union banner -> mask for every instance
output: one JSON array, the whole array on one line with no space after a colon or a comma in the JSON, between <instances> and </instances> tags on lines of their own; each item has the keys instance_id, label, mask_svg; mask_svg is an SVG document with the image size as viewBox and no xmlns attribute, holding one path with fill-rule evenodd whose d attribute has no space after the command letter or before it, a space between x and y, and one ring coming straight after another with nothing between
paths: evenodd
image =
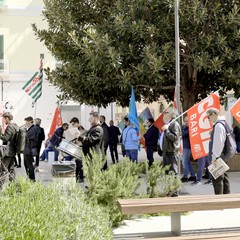
<instances>
[{"instance_id":1,"label":"union banner","mask_svg":"<svg viewBox=\"0 0 240 240\"><path fill-rule=\"evenodd\" d=\"M232 107L230 110L230 111L232 115L236 120L239 124L240 122L240 97Z\"/></svg>"},{"instance_id":2,"label":"union banner","mask_svg":"<svg viewBox=\"0 0 240 240\"><path fill-rule=\"evenodd\" d=\"M191 146L192 155L194 160L208 155L209 149L210 132L212 128L212 126L207 117L206 111L211 108L215 108L220 110L220 104L219 97L218 93L213 93L208 97L192 107L187 111L189 127L189 134Z\"/></svg>"}]
</instances>

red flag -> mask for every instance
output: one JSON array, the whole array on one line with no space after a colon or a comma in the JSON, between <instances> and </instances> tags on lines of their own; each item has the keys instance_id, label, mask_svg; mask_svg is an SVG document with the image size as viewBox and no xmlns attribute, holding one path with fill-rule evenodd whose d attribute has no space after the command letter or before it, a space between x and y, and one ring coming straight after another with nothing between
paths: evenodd
<instances>
[{"instance_id":1,"label":"red flag","mask_svg":"<svg viewBox=\"0 0 240 240\"><path fill-rule=\"evenodd\" d=\"M162 128L165 124L163 118L164 114L163 114L166 110L155 120L154 125L160 130L158 131L162 132Z\"/></svg>"},{"instance_id":2,"label":"red flag","mask_svg":"<svg viewBox=\"0 0 240 240\"><path fill-rule=\"evenodd\" d=\"M190 141L191 145L192 155L195 160L197 159L208 155L209 150L210 130L212 129L212 125L209 121L207 117L206 111L210 108L215 108L220 110L220 102L218 93L214 93L210 95L210 96L203 100L199 103L195 105L187 111L189 127L189 133Z\"/></svg>"},{"instance_id":3,"label":"red flag","mask_svg":"<svg viewBox=\"0 0 240 240\"><path fill-rule=\"evenodd\" d=\"M236 120L239 124L240 122L240 97L236 102L231 108L230 111L232 115Z\"/></svg>"},{"instance_id":4,"label":"red flag","mask_svg":"<svg viewBox=\"0 0 240 240\"><path fill-rule=\"evenodd\" d=\"M55 111L52 121L50 129L48 136L49 139L53 134L57 128L61 127L63 123L62 122L61 112L59 107L58 106L55 110Z\"/></svg>"}]
</instances>

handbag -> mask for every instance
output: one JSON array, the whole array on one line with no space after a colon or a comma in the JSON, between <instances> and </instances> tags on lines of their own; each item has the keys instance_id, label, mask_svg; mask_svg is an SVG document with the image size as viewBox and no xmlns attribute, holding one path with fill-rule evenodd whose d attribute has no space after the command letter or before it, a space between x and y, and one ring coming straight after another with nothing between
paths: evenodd
<instances>
[{"instance_id":1,"label":"handbag","mask_svg":"<svg viewBox=\"0 0 240 240\"><path fill-rule=\"evenodd\" d=\"M36 147L32 148L31 147L31 152L33 157L34 157L38 155L38 151Z\"/></svg>"}]
</instances>

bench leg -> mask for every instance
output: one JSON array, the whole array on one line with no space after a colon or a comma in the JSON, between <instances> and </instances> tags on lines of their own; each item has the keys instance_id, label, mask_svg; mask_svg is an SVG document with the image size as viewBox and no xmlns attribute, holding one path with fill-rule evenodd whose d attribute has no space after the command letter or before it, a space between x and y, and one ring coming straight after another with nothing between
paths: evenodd
<instances>
[{"instance_id":1,"label":"bench leg","mask_svg":"<svg viewBox=\"0 0 240 240\"><path fill-rule=\"evenodd\" d=\"M172 234L176 236L180 236L181 234L181 213L179 212L174 212L172 213L171 214L171 230Z\"/></svg>"}]
</instances>

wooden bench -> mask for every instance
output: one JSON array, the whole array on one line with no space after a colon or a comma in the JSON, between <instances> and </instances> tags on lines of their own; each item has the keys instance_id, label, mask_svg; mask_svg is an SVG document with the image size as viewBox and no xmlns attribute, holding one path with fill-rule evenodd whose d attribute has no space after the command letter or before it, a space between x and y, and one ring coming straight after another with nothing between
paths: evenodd
<instances>
[{"instance_id":1,"label":"wooden bench","mask_svg":"<svg viewBox=\"0 0 240 240\"><path fill-rule=\"evenodd\" d=\"M240 208L240 194L229 194L227 195L210 195L188 196L171 197L159 198L137 199L124 199L118 200L118 204L122 214L127 215L141 214L156 213L171 213L171 236L181 236L181 213L189 211L217 210L229 209ZM184 239L189 239L185 237ZM193 239L198 239L197 237ZM205 239L210 239L209 237ZM239 237L240 240L240 234Z\"/></svg>"},{"instance_id":2,"label":"wooden bench","mask_svg":"<svg viewBox=\"0 0 240 240\"><path fill-rule=\"evenodd\" d=\"M216 234L202 235L194 236L196 235L190 236L185 236L171 237L168 239L175 240L208 240L230 240L228 239L235 240L239 240L240 238L240 233L219 233L221 234ZM154 238L154 240L161 240L164 238ZM150 239L144 239L147 240L153 240L153 238L148 238Z\"/></svg>"}]
</instances>

